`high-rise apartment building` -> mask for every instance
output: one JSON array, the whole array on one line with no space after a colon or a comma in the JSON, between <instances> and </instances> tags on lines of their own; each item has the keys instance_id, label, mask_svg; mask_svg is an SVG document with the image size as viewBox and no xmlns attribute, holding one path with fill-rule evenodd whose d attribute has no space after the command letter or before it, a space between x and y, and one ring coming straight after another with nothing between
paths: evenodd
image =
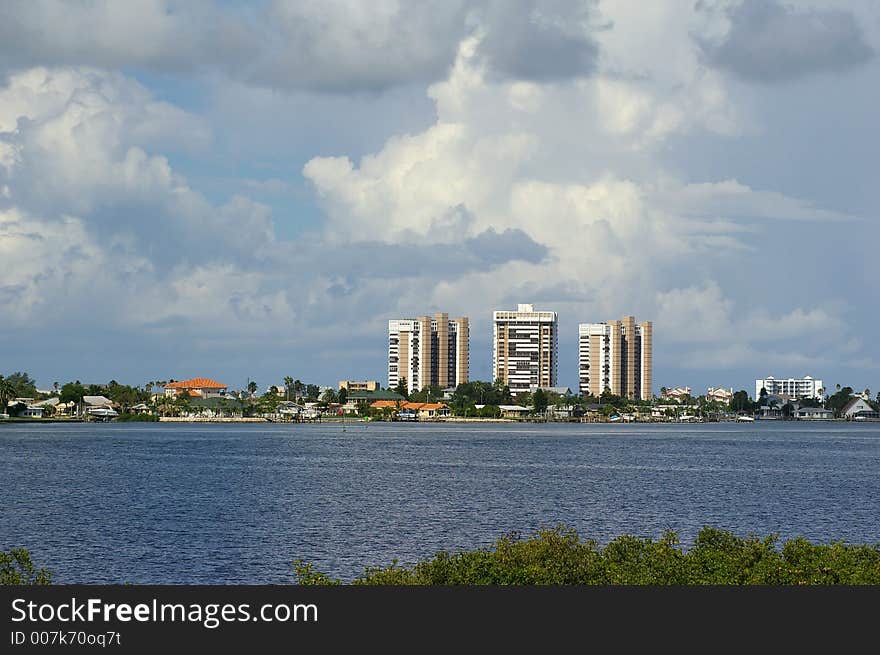
<instances>
[{"instance_id":1,"label":"high-rise apartment building","mask_svg":"<svg viewBox=\"0 0 880 655\"><path fill-rule=\"evenodd\" d=\"M494 343L493 374L495 379L500 379L509 387L512 394L527 392L533 387L553 387L557 385L557 355L558 321L556 312L546 311L535 311L531 304L519 304L517 311L494 311Z\"/></svg>"},{"instance_id":2,"label":"high-rise apartment building","mask_svg":"<svg viewBox=\"0 0 880 655\"><path fill-rule=\"evenodd\" d=\"M414 319L399 319L389 320L388 329L389 336L388 349L388 384L393 390L401 379L405 379L408 392L418 391L429 385L437 385L444 388L454 387L469 380L469 327L468 318L462 317L450 320L447 313L438 313L433 316L424 316Z\"/></svg>"},{"instance_id":3,"label":"high-rise apartment building","mask_svg":"<svg viewBox=\"0 0 880 655\"><path fill-rule=\"evenodd\" d=\"M632 399L651 400L652 390L653 350L652 345L653 327L651 322L636 323L634 316L628 316L619 320L597 323L579 324L579 389L581 393L599 396L607 389L613 394Z\"/></svg>"}]
</instances>

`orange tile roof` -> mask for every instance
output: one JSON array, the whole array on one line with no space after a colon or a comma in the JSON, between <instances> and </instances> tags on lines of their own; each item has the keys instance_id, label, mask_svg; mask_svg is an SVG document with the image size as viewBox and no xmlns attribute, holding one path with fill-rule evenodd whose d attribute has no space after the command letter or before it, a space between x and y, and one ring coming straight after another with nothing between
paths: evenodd
<instances>
[{"instance_id":1,"label":"orange tile roof","mask_svg":"<svg viewBox=\"0 0 880 655\"><path fill-rule=\"evenodd\" d=\"M370 404L372 408L380 409L388 407L398 408L397 407L399 403L401 408L407 403L405 401L383 400L377 400Z\"/></svg>"},{"instance_id":2,"label":"orange tile roof","mask_svg":"<svg viewBox=\"0 0 880 655\"><path fill-rule=\"evenodd\" d=\"M415 410L419 410L423 409L428 410L437 410L448 407L443 403L418 403L406 401L379 400L372 403L371 408L380 409L388 407L404 409Z\"/></svg>"},{"instance_id":3,"label":"orange tile roof","mask_svg":"<svg viewBox=\"0 0 880 655\"><path fill-rule=\"evenodd\" d=\"M200 377L182 381L172 382L165 385L165 388L180 389L203 389L207 388L214 389L225 389L229 387L216 381Z\"/></svg>"}]
</instances>

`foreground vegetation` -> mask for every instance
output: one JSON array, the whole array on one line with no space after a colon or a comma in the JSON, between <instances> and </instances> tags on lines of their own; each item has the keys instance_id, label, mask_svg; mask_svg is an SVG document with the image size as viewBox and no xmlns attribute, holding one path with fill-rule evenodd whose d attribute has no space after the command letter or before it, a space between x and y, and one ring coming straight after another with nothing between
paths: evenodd
<instances>
[{"instance_id":1,"label":"foreground vegetation","mask_svg":"<svg viewBox=\"0 0 880 655\"><path fill-rule=\"evenodd\" d=\"M27 550L23 548L14 548L7 551L0 551L0 585L47 585L51 583L51 574L45 569L36 569Z\"/></svg>"},{"instance_id":2,"label":"foreground vegetation","mask_svg":"<svg viewBox=\"0 0 880 655\"><path fill-rule=\"evenodd\" d=\"M603 547L593 540L581 540L574 529L561 526L542 530L525 539L515 533L502 537L488 548L456 553L440 552L431 559L406 567L394 562L386 568L369 567L351 583L357 585L776 585L880 585L880 545L814 544L803 538L796 538L780 544L777 535L740 537L721 529L704 526L689 549L681 548L675 533L667 532L658 540L627 535L618 537ZM51 573L44 569L36 569L27 550L18 548L0 552L0 585L46 585L51 583ZM305 585L341 585L341 581L318 571L310 564L297 559L294 563L297 584Z\"/></svg>"},{"instance_id":3,"label":"foreground vegetation","mask_svg":"<svg viewBox=\"0 0 880 655\"><path fill-rule=\"evenodd\" d=\"M659 540L624 535L601 547L593 540L581 541L575 529L560 526L540 531L526 540L515 534L500 538L490 548L452 554L443 552L410 568L398 566L396 561L386 568L371 567L351 583L362 585L880 585L880 545L814 544L800 537L779 545L777 536L740 538L727 531L706 527L700 531L692 547L684 551L674 532L668 532ZM312 565L297 560L294 564L298 583L304 585L336 585L342 582L315 570Z\"/></svg>"}]
</instances>

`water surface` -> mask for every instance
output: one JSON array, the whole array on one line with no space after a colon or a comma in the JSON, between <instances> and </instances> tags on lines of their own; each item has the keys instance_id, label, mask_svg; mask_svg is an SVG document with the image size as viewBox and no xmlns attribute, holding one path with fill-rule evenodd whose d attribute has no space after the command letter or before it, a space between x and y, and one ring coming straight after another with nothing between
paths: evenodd
<instances>
[{"instance_id":1,"label":"water surface","mask_svg":"<svg viewBox=\"0 0 880 655\"><path fill-rule=\"evenodd\" d=\"M0 485L5 493L0 509L0 547L25 546L58 583L243 584L285 583L293 580L291 561L298 557L348 581L369 565L387 565L394 557L407 564L439 551L478 548L513 530L525 534L560 521L603 543L623 533L655 537L672 528L686 545L704 524L727 528L741 535L778 533L785 539L800 535L819 542L880 543L880 424L766 422L751 424L346 424L279 425L270 424L0 424Z\"/></svg>"}]
</instances>

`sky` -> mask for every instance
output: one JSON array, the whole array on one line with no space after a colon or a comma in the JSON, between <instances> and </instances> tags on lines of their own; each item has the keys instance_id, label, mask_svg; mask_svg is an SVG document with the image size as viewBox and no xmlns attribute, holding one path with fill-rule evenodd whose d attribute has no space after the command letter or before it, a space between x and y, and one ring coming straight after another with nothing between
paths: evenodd
<instances>
[{"instance_id":1,"label":"sky","mask_svg":"<svg viewBox=\"0 0 880 655\"><path fill-rule=\"evenodd\" d=\"M71 380L132 383L205 376L235 387L278 384L285 375L326 386L343 379L387 379L387 320L441 312L471 318L471 379L491 379L492 311L527 303L559 313L559 385L577 387L577 325L634 315L654 323L654 392L665 386L754 388L755 378L812 376L826 383L880 390L878 259L880 164L880 6L874 1L685 0L647 3L637 0L319 1L9 0L0 4L0 374L27 370L42 387Z\"/></svg>"}]
</instances>

